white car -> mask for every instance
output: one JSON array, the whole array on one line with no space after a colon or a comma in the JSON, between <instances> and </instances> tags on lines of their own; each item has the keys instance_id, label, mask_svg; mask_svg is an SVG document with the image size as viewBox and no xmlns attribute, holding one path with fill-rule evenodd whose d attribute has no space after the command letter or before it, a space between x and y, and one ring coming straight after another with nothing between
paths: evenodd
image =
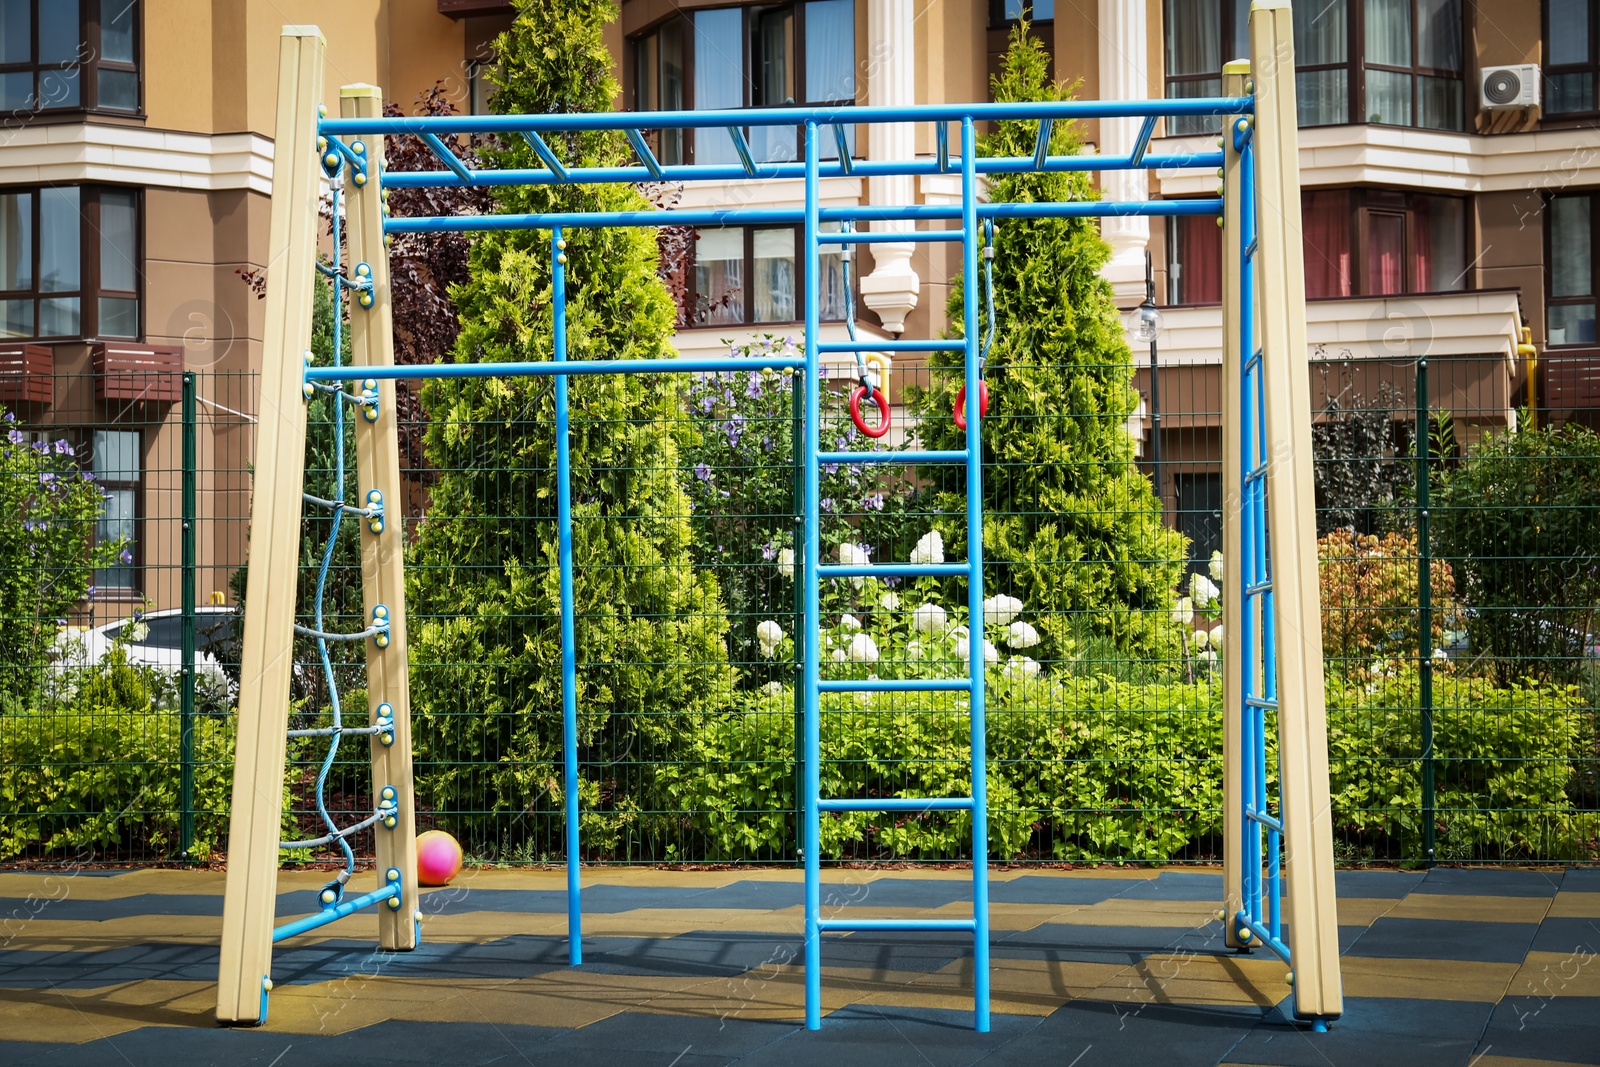
<instances>
[{"instance_id":1,"label":"white car","mask_svg":"<svg viewBox=\"0 0 1600 1067\"><path fill-rule=\"evenodd\" d=\"M63 663L73 666L87 666L101 662L127 627L142 627L144 631L135 630L138 641L128 640L124 646L129 665L152 667L176 675L182 668L182 636L183 614L182 609L164 609L86 629L73 629L64 632L57 642ZM196 608L195 637L197 674L221 673L218 655L236 643L241 617L236 607L206 605Z\"/></svg>"}]
</instances>

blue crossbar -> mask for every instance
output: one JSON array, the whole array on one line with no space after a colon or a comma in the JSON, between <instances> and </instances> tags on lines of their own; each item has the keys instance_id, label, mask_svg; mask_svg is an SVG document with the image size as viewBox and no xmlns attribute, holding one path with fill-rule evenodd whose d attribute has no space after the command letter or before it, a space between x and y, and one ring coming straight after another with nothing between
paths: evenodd
<instances>
[{"instance_id":1,"label":"blue crossbar","mask_svg":"<svg viewBox=\"0 0 1600 1067\"><path fill-rule=\"evenodd\" d=\"M836 564L822 564L815 569L820 578L872 577L927 577L942 576L953 577L970 575L971 569L967 563L928 564L887 563L874 565Z\"/></svg>"},{"instance_id":2,"label":"blue crossbar","mask_svg":"<svg viewBox=\"0 0 1600 1067\"><path fill-rule=\"evenodd\" d=\"M304 372L306 381L388 380L654 373L703 373L752 371L767 368L805 370L806 360L802 357L672 358L629 360L577 360L561 362L513 362L432 364L424 365L307 367Z\"/></svg>"},{"instance_id":3,"label":"blue crossbar","mask_svg":"<svg viewBox=\"0 0 1600 1067\"><path fill-rule=\"evenodd\" d=\"M818 235L819 243L850 245L856 244L925 242L930 243L956 243L963 240L964 234L959 230L924 231L871 231L823 232Z\"/></svg>"},{"instance_id":4,"label":"blue crossbar","mask_svg":"<svg viewBox=\"0 0 1600 1067\"><path fill-rule=\"evenodd\" d=\"M824 932L854 932L929 931L973 932L977 928L973 919L871 919L823 918L818 920L818 928Z\"/></svg>"},{"instance_id":5,"label":"blue crossbar","mask_svg":"<svg viewBox=\"0 0 1600 1067\"><path fill-rule=\"evenodd\" d=\"M272 937L274 943L318 928L348 916L371 905L399 897L402 888L398 882L391 882L376 891L339 903L320 912L275 928Z\"/></svg>"},{"instance_id":6,"label":"blue crossbar","mask_svg":"<svg viewBox=\"0 0 1600 1067\"><path fill-rule=\"evenodd\" d=\"M819 452L817 458L819 463L892 464L942 464L965 463L967 453L950 450L929 450L896 452L878 451L852 452Z\"/></svg>"},{"instance_id":7,"label":"blue crossbar","mask_svg":"<svg viewBox=\"0 0 1600 1067\"><path fill-rule=\"evenodd\" d=\"M968 797L951 798L856 798L822 799L818 801L820 810L841 812L850 811L913 812L936 811L967 811L972 809L972 799Z\"/></svg>"},{"instance_id":8,"label":"blue crossbar","mask_svg":"<svg viewBox=\"0 0 1600 1067\"><path fill-rule=\"evenodd\" d=\"M952 678L948 679L875 679L853 680L818 680L819 692L912 692L935 691L970 691L972 684L969 678Z\"/></svg>"},{"instance_id":9,"label":"blue crossbar","mask_svg":"<svg viewBox=\"0 0 1600 1067\"><path fill-rule=\"evenodd\" d=\"M823 354L834 353L881 352L922 353L946 351L965 351L966 343L961 340L910 340L863 339L858 341L834 342L819 342L816 349Z\"/></svg>"}]
</instances>

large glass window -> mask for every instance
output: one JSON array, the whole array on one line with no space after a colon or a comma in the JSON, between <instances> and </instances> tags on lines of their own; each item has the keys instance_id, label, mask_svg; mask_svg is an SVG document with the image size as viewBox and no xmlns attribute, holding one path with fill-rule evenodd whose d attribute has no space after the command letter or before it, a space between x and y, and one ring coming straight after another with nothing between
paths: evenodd
<instances>
[{"instance_id":1,"label":"large glass window","mask_svg":"<svg viewBox=\"0 0 1600 1067\"><path fill-rule=\"evenodd\" d=\"M1548 115L1589 113L1597 110L1596 91L1598 80L1596 35L1600 30L1600 0L1545 0L1545 62L1544 113Z\"/></svg>"},{"instance_id":2,"label":"large glass window","mask_svg":"<svg viewBox=\"0 0 1600 1067\"><path fill-rule=\"evenodd\" d=\"M1221 230L1212 216L1177 216L1169 218L1168 233L1169 250L1168 265L1168 304L1213 304L1221 300Z\"/></svg>"},{"instance_id":3,"label":"large glass window","mask_svg":"<svg viewBox=\"0 0 1600 1067\"><path fill-rule=\"evenodd\" d=\"M1004 27L1020 21L1041 22L1053 20L1055 11L1055 0L990 0L990 27Z\"/></svg>"},{"instance_id":4,"label":"large glass window","mask_svg":"<svg viewBox=\"0 0 1600 1067\"><path fill-rule=\"evenodd\" d=\"M140 334L140 216L138 191L122 188L60 186L0 190L0 336L11 338L76 338L93 336L136 339Z\"/></svg>"},{"instance_id":5,"label":"large glass window","mask_svg":"<svg viewBox=\"0 0 1600 1067\"><path fill-rule=\"evenodd\" d=\"M692 293L693 321L709 325L736 325L796 322L799 318L802 298L798 231L792 227L718 227L699 230L693 248ZM824 321L841 321L845 313L842 260L839 245L826 245L822 247L820 313Z\"/></svg>"},{"instance_id":6,"label":"large glass window","mask_svg":"<svg viewBox=\"0 0 1600 1067\"><path fill-rule=\"evenodd\" d=\"M1344 124L1356 113L1366 122L1460 131L1464 125L1462 0L1320 0L1294 7L1294 25L1298 118L1301 126ZM1167 97L1178 98L1220 95L1223 63L1248 55L1248 0L1165 0L1165 46ZM1212 118L1169 118L1169 131L1174 134L1213 133L1220 127Z\"/></svg>"},{"instance_id":7,"label":"large glass window","mask_svg":"<svg viewBox=\"0 0 1600 1067\"><path fill-rule=\"evenodd\" d=\"M0 109L15 112L79 109L137 112L142 105L139 67L140 23L139 0L0 0Z\"/></svg>"},{"instance_id":8,"label":"large glass window","mask_svg":"<svg viewBox=\"0 0 1600 1067\"><path fill-rule=\"evenodd\" d=\"M673 15L655 29L632 40L632 106L638 110L710 110L855 103L856 86L855 13L853 0L809 0L802 2L698 10ZM675 131L660 132L652 146L664 163L737 164L741 160L732 136L723 130ZM800 156L800 130L794 126L742 128L755 162L793 161ZM838 152L830 131L823 130L821 158L835 158ZM854 127L847 128L847 143L854 154Z\"/></svg>"},{"instance_id":9,"label":"large glass window","mask_svg":"<svg viewBox=\"0 0 1600 1067\"><path fill-rule=\"evenodd\" d=\"M1593 194L1551 197L1547 213L1547 270L1546 275L1547 343L1551 346L1596 344L1596 292L1593 263L1595 210Z\"/></svg>"}]
</instances>

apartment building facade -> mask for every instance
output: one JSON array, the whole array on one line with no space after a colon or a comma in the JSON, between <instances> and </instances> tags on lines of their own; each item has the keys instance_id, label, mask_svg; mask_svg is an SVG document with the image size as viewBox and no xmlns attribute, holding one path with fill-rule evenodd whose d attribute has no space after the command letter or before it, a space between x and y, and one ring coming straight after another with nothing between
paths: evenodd
<instances>
[{"instance_id":1,"label":"apartment building facade","mask_svg":"<svg viewBox=\"0 0 1600 1067\"><path fill-rule=\"evenodd\" d=\"M151 535L152 523L175 512L173 473L153 470L148 457L171 447L178 417L171 387L127 389L128 367L221 376L260 367L260 308L236 272L264 269L278 32L284 22L317 23L329 39L328 100L342 83L373 82L403 108L437 82L462 110L484 110L493 39L513 15L500 0L229 0L17 0L0 13L0 92L9 117L0 160L0 399L83 443L86 460L118 476L106 533L134 536L141 555L109 595L176 603L175 587L137 584L176 552L175 539ZM1591 418L1600 398L1600 340L1596 336L1600 89L1600 0L1316 0L1296 12L1311 354L1334 363L1399 366L1422 355L1450 367L1451 396L1434 404L1461 411L1468 436L1534 407L1543 419ZM627 109L762 107L785 102L903 104L983 99L1012 25L1025 17L1050 49L1054 73L1085 98L1164 98L1218 93L1222 63L1243 54L1247 0L798 0L740 4L719 0L625 0L606 31ZM1148 253L1162 310L1163 496L1175 513L1205 512L1218 492L1220 382L1219 233L1210 219L1106 220L1113 256L1106 273L1125 309L1143 300ZM726 337L797 331L804 300L793 228L718 229L700 234L692 276L693 321L677 337L683 352L722 348ZM937 336L956 263L947 245L885 243L861 252L856 284L858 328L910 338ZM221 589L244 550L249 422L219 420L201 440L200 467L214 487L201 590ZM952 203L953 177L826 179L826 203ZM1105 175L1105 195L1121 199L1215 195L1202 178L1132 173ZM857 158L901 158L934 153L931 129L876 127L846 147ZM728 138L684 133L653 146L669 162L732 158ZM1169 121L1158 132L1158 153L1204 147L1216 133L1200 122ZM1084 123L1089 151L1126 152L1135 122ZM845 301L838 264L824 274L824 333L844 334ZM749 187L697 185L684 191L684 205L750 201ZM770 130L752 145L761 159L794 159L798 131ZM1155 425L1147 406L1131 427L1149 454ZM1521 327L1528 327L1537 360L1516 358ZM799 189L764 187L758 197L792 201Z\"/></svg>"}]
</instances>

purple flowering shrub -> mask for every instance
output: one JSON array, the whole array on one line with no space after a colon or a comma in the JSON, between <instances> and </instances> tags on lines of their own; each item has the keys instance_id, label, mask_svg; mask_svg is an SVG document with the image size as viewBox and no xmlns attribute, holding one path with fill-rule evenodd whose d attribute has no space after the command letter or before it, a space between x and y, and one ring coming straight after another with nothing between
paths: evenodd
<instances>
[{"instance_id":1,"label":"purple flowering shrub","mask_svg":"<svg viewBox=\"0 0 1600 1067\"><path fill-rule=\"evenodd\" d=\"M795 545L797 498L795 454L796 392L804 377L770 369L694 375L684 389L683 404L695 432L684 456L685 482L692 506L693 554L697 565L714 568L727 601L733 661L767 670L746 670L744 681L750 684L788 676L784 667L761 655L756 629L760 621L793 612L794 583L785 576L785 561ZM876 465L829 464L822 467L819 488L822 542L829 547L845 540L875 544L893 543L904 527L913 485L900 468ZM848 395L855 382L835 376L822 380L821 445L827 451L898 449L858 434L848 415ZM732 356L800 355L803 347L793 339L765 335L753 341L730 346Z\"/></svg>"},{"instance_id":2,"label":"purple flowering shrub","mask_svg":"<svg viewBox=\"0 0 1600 1067\"><path fill-rule=\"evenodd\" d=\"M94 568L114 565L129 548L124 540L95 544L95 531L106 495L90 474L79 467L72 447L66 440L45 440L25 431L10 411L0 416L0 536L0 708L24 706L37 692L60 628L78 604L91 596Z\"/></svg>"}]
</instances>

